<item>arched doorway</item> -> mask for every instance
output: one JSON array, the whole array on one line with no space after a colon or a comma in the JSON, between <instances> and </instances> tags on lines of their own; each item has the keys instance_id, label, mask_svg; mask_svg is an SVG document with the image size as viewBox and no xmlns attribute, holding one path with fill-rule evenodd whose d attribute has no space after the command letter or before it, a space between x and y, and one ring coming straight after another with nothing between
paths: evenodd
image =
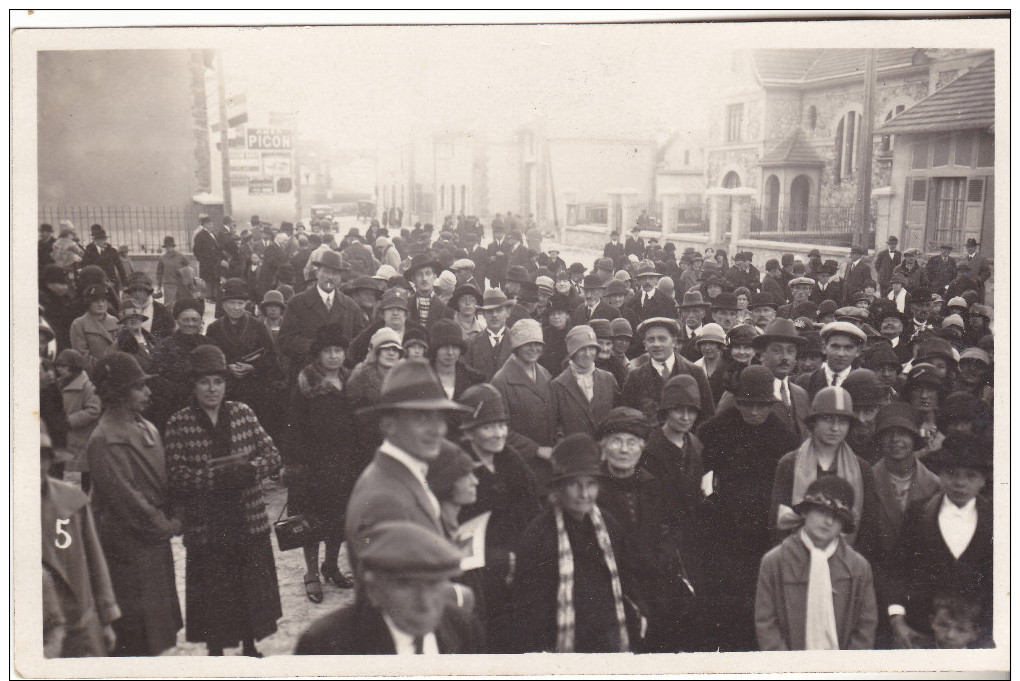
<instances>
[{"instance_id":1,"label":"arched doorway","mask_svg":"<svg viewBox=\"0 0 1020 681\"><path fill-rule=\"evenodd\" d=\"M741 187L740 176L734 171L729 171L724 177L722 181L722 187L731 189Z\"/></svg>"},{"instance_id":2,"label":"arched doorway","mask_svg":"<svg viewBox=\"0 0 1020 681\"><path fill-rule=\"evenodd\" d=\"M766 180L764 192L763 231L770 232L778 232L780 199L780 184L779 179L774 175L772 175Z\"/></svg>"},{"instance_id":3,"label":"arched doorway","mask_svg":"<svg viewBox=\"0 0 1020 681\"><path fill-rule=\"evenodd\" d=\"M806 175L798 175L790 184L790 231L807 231L809 216L810 186L810 181Z\"/></svg>"}]
</instances>

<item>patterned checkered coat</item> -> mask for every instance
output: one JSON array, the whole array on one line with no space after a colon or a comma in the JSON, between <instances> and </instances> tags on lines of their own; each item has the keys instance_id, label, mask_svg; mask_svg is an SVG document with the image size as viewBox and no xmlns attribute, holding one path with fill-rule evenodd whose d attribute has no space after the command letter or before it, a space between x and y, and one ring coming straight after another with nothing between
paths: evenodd
<instances>
[{"instance_id":1,"label":"patterned checkered coat","mask_svg":"<svg viewBox=\"0 0 1020 681\"><path fill-rule=\"evenodd\" d=\"M241 402L223 401L218 419L225 419L230 432L230 452L217 451L213 437L201 424L197 405L192 404L174 414L168 423L164 440L168 476L175 500L182 508L184 519L184 536L186 545L210 544L215 542L214 519L209 516L209 509L216 506L210 502L210 497L217 494L210 462L213 458L241 455L257 469L257 482L240 490L240 507L237 512L244 515L238 529L250 536L269 532L269 522L265 510L261 481L279 470L281 465L278 449L260 424L251 408Z\"/></svg>"}]
</instances>

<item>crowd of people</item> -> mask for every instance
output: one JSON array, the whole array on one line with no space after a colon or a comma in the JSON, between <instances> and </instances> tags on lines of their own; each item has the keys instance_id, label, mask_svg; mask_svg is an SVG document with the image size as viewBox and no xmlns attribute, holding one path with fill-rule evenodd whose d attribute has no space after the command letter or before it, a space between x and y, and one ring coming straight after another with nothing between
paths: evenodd
<instances>
[{"instance_id":1,"label":"crowd of people","mask_svg":"<svg viewBox=\"0 0 1020 681\"><path fill-rule=\"evenodd\" d=\"M615 233L592 265L566 262L520 229L531 225L509 214L486 229L474 218L400 229L403 215L340 235L329 219L302 224L200 220L187 257L168 235L154 278L110 246L99 224L83 249L70 222L40 228L39 255L44 641L47 656L155 655L175 645L179 630L216 656L231 648L260 657L256 642L275 632L282 610L263 483L271 477L288 486L287 515L306 520L304 592L312 603L323 603L324 586L354 590L353 604L308 623L295 654L746 651L761 650L988 647L992 644L993 313L984 296L991 269L972 238L958 260L948 244L924 262L916 249L900 253L895 237L876 255L857 245L842 263L811 249L805 264L789 253L756 266L751 252L685 248ZM184 613L175 585L171 539L182 534L186 552Z\"/></svg>"}]
</instances>

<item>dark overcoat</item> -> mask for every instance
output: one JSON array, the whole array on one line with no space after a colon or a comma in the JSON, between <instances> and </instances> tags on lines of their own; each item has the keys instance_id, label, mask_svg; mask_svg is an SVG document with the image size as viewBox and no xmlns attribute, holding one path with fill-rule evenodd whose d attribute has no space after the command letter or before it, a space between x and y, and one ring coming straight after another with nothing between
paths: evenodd
<instances>
[{"instance_id":1,"label":"dark overcoat","mask_svg":"<svg viewBox=\"0 0 1020 681\"><path fill-rule=\"evenodd\" d=\"M493 348L487 331L483 331L467 342L467 351L464 355L464 360L469 366L483 374L487 381L491 381L494 376L503 366L511 354L511 347L509 339L509 329L505 329L502 340Z\"/></svg>"},{"instance_id":2,"label":"dark overcoat","mask_svg":"<svg viewBox=\"0 0 1020 681\"><path fill-rule=\"evenodd\" d=\"M313 359L309 355L311 345L319 328L327 324L336 323L341 325L344 337L350 340L355 338L363 328L362 315L355 301L340 291L334 291L333 305L328 311L316 285L303 292L292 297L288 304L282 321L278 339L278 347L281 353L287 356L295 373Z\"/></svg>"},{"instance_id":3,"label":"dark overcoat","mask_svg":"<svg viewBox=\"0 0 1020 681\"><path fill-rule=\"evenodd\" d=\"M662 377L655 369L650 360L641 366L631 371L624 384L622 391L621 404L642 411L648 419L654 423L659 423L659 408L664 382ZM704 422L715 414L715 405L709 381L704 371L677 353L671 377L686 373L695 378L699 388L701 407L699 413L699 423Z\"/></svg>"}]
</instances>

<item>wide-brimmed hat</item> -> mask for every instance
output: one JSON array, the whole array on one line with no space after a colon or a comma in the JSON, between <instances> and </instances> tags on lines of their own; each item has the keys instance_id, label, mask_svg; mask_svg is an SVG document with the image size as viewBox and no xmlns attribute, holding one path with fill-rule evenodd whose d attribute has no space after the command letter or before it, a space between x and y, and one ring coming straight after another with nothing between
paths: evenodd
<instances>
[{"instance_id":1,"label":"wide-brimmed hat","mask_svg":"<svg viewBox=\"0 0 1020 681\"><path fill-rule=\"evenodd\" d=\"M413 281L416 272L424 268L431 268L436 277L442 272L444 268L438 260L428 257L425 253L420 253L413 256L411 262L403 274L408 281Z\"/></svg>"},{"instance_id":2,"label":"wide-brimmed hat","mask_svg":"<svg viewBox=\"0 0 1020 681\"><path fill-rule=\"evenodd\" d=\"M584 277L582 285L582 288L586 290L602 289L607 288L607 282L597 275L592 274Z\"/></svg>"},{"instance_id":3,"label":"wide-brimmed hat","mask_svg":"<svg viewBox=\"0 0 1020 681\"><path fill-rule=\"evenodd\" d=\"M660 403L660 415L681 407L690 407L700 412L701 408L700 388L695 378L687 374L679 374L669 379L663 387Z\"/></svg>"},{"instance_id":4,"label":"wide-brimmed hat","mask_svg":"<svg viewBox=\"0 0 1020 681\"><path fill-rule=\"evenodd\" d=\"M777 311L780 305L779 302L774 295L768 292L761 292L755 294L749 303L748 308L753 309L759 307L770 307Z\"/></svg>"},{"instance_id":5,"label":"wide-brimmed hat","mask_svg":"<svg viewBox=\"0 0 1020 681\"><path fill-rule=\"evenodd\" d=\"M589 325L577 325L570 329L566 335L566 341L567 357L573 357L574 353L583 348L588 347L599 347L595 330Z\"/></svg>"},{"instance_id":6,"label":"wide-brimmed hat","mask_svg":"<svg viewBox=\"0 0 1020 681\"><path fill-rule=\"evenodd\" d=\"M469 387L461 396L458 401L462 406L469 410L470 415L465 417L460 424L461 430L466 430L496 422L507 422L509 418L504 396L493 386L487 382Z\"/></svg>"},{"instance_id":7,"label":"wide-brimmed hat","mask_svg":"<svg viewBox=\"0 0 1020 681\"><path fill-rule=\"evenodd\" d=\"M774 390L775 375L763 365L750 365L742 370L739 376L737 385L733 393L735 400L740 401L770 403L777 401Z\"/></svg>"},{"instance_id":8,"label":"wide-brimmed hat","mask_svg":"<svg viewBox=\"0 0 1020 681\"><path fill-rule=\"evenodd\" d=\"M853 508L855 500L855 493L853 488L847 480L835 475L819 477L809 485L801 502L794 506L793 510L800 515L812 508L822 509L831 512L841 520L843 533L853 533L856 526Z\"/></svg>"},{"instance_id":9,"label":"wide-brimmed hat","mask_svg":"<svg viewBox=\"0 0 1020 681\"><path fill-rule=\"evenodd\" d=\"M740 309L737 300L737 296L733 293L723 291L717 295L715 299L711 303L713 310L733 310L735 311Z\"/></svg>"},{"instance_id":10,"label":"wide-brimmed hat","mask_svg":"<svg viewBox=\"0 0 1020 681\"><path fill-rule=\"evenodd\" d=\"M330 249L322 251L313 263L321 268L324 268L339 272L345 271L350 269L350 264L345 262L340 253Z\"/></svg>"},{"instance_id":11,"label":"wide-brimmed hat","mask_svg":"<svg viewBox=\"0 0 1020 681\"><path fill-rule=\"evenodd\" d=\"M633 338L633 330L631 324L627 319L621 317L611 320L611 332L613 338L625 338L629 339Z\"/></svg>"},{"instance_id":12,"label":"wide-brimmed hat","mask_svg":"<svg viewBox=\"0 0 1020 681\"><path fill-rule=\"evenodd\" d=\"M637 330L638 337L643 337L650 328L657 327L661 327L665 328L675 337L680 336L680 325L678 321L674 319L666 317L652 317L640 323Z\"/></svg>"},{"instance_id":13,"label":"wide-brimmed hat","mask_svg":"<svg viewBox=\"0 0 1020 681\"><path fill-rule=\"evenodd\" d=\"M374 524L356 538L356 544L359 548L358 561L363 571L407 579L439 580L460 576L462 553L446 539L434 531L419 524L408 521L387 521Z\"/></svg>"},{"instance_id":14,"label":"wide-brimmed hat","mask_svg":"<svg viewBox=\"0 0 1020 681\"><path fill-rule=\"evenodd\" d=\"M185 358L185 372L192 381L209 375L216 375L227 376L229 372L224 353L219 347L209 344L196 346Z\"/></svg>"},{"instance_id":15,"label":"wide-brimmed hat","mask_svg":"<svg viewBox=\"0 0 1020 681\"><path fill-rule=\"evenodd\" d=\"M119 351L112 351L100 358L95 367L91 376L101 400L108 403L114 396L121 395L126 391L154 377L144 372L133 355Z\"/></svg>"},{"instance_id":16,"label":"wide-brimmed hat","mask_svg":"<svg viewBox=\"0 0 1020 681\"><path fill-rule=\"evenodd\" d=\"M467 412L466 408L448 398L434 370L426 362L414 360L405 360L398 363L387 373L375 404L359 409L358 413L378 413L404 409L419 410Z\"/></svg>"},{"instance_id":17,"label":"wide-brimmed hat","mask_svg":"<svg viewBox=\"0 0 1020 681\"><path fill-rule=\"evenodd\" d=\"M854 405L851 395L846 389L836 386L826 386L817 392L812 400L811 411L803 420L810 428L816 419L823 416L843 416L854 422L858 420L854 411Z\"/></svg>"},{"instance_id":18,"label":"wide-brimmed hat","mask_svg":"<svg viewBox=\"0 0 1020 681\"><path fill-rule=\"evenodd\" d=\"M959 468L966 468L981 471L988 475L993 469L992 443L987 439L963 434L952 433L945 438L940 449L926 455L923 460L926 467L937 474L948 469Z\"/></svg>"},{"instance_id":19,"label":"wide-brimmed hat","mask_svg":"<svg viewBox=\"0 0 1020 681\"><path fill-rule=\"evenodd\" d=\"M515 350L529 343L542 343L544 346L544 337L541 325L536 319L524 318L515 322L509 331L509 338L511 350Z\"/></svg>"},{"instance_id":20,"label":"wide-brimmed hat","mask_svg":"<svg viewBox=\"0 0 1020 681\"><path fill-rule=\"evenodd\" d=\"M547 483L551 485L562 480L581 476L600 477L604 476L601 466L599 447L589 434L583 432L579 432L567 436L554 447L550 461L552 468L552 473Z\"/></svg>"},{"instance_id":21,"label":"wide-brimmed hat","mask_svg":"<svg viewBox=\"0 0 1020 681\"><path fill-rule=\"evenodd\" d=\"M500 289L496 288L490 288L485 291L482 301L482 305L477 308L482 311L499 309L509 304L506 294Z\"/></svg>"},{"instance_id":22,"label":"wide-brimmed hat","mask_svg":"<svg viewBox=\"0 0 1020 681\"><path fill-rule=\"evenodd\" d=\"M682 309L700 308L710 309L712 305L704 300L700 291L688 291L684 293L682 305L678 306Z\"/></svg>"},{"instance_id":23,"label":"wide-brimmed hat","mask_svg":"<svg viewBox=\"0 0 1020 681\"><path fill-rule=\"evenodd\" d=\"M697 333L694 344L698 345L704 342L714 342L722 345L726 345L726 336L724 331L720 325L715 323L710 323L702 326Z\"/></svg>"},{"instance_id":24,"label":"wide-brimmed hat","mask_svg":"<svg viewBox=\"0 0 1020 681\"><path fill-rule=\"evenodd\" d=\"M777 317L767 325L763 334L757 336L751 340L751 345L756 349L764 349L772 342L790 342L795 343L798 347L803 347L808 342L799 334L793 321L789 319Z\"/></svg>"}]
</instances>

